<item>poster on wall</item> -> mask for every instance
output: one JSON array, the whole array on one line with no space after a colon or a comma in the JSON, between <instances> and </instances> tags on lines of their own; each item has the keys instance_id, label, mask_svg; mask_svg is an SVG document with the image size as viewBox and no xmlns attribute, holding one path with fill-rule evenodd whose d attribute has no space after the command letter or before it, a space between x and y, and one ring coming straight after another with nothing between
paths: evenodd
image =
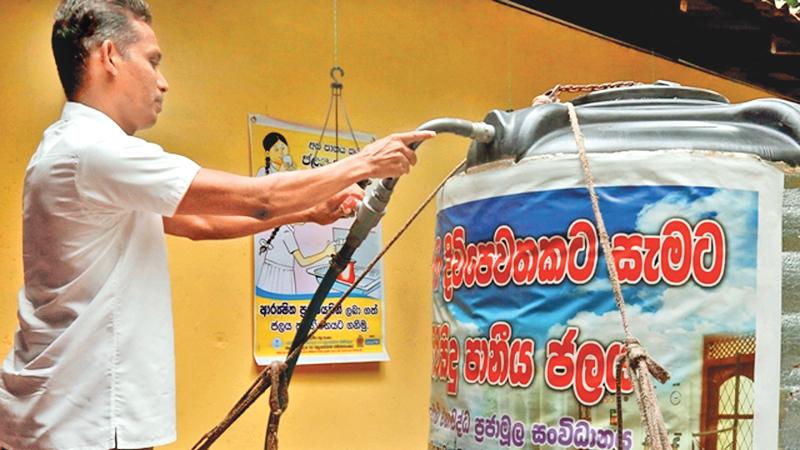
<instances>
[{"instance_id":1,"label":"poster on wall","mask_svg":"<svg viewBox=\"0 0 800 450\"><path fill-rule=\"evenodd\" d=\"M330 258L343 244L354 219L344 218L325 226L312 223L290 224L256 234L253 240L254 270L254 358L261 365L285 358L310 300L329 266ZM384 335L383 270L380 262L370 271L344 304L337 309L324 328L306 344L297 364L382 361L388 360ZM359 147L374 140L374 136L362 132L336 137L333 131L326 131L324 135L320 129L251 113L249 117L249 128L252 176L265 176L286 171L309 170L333 163L357 152ZM322 307L318 319L322 318L356 279L381 248L381 228L377 226L354 255L351 263L338 278Z\"/></svg>"},{"instance_id":2,"label":"poster on wall","mask_svg":"<svg viewBox=\"0 0 800 450\"><path fill-rule=\"evenodd\" d=\"M588 195L575 156L526 160L509 167L459 176L449 181L439 197L434 256L431 423L429 449L616 449L617 423L623 419L623 449L648 449L630 377L626 373L618 380L613 367L624 350L624 335L611 288ZM676 151L593 155L592 160L602 211L611 242L633 332L656 361L672 372L668 384L654 384L673 449L777 449L780 348L781 218L782 172L752 157L715 157ZM622 391L622 411L617 411L615 392Z\"/></svg>"}]
</instances>

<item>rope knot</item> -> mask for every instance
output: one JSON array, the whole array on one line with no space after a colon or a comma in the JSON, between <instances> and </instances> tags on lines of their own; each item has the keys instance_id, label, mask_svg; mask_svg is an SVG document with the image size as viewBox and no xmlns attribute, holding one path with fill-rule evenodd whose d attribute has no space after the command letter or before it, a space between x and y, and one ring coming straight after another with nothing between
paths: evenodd
<instances>
[{"instance_id":1,"label":"rope knot","mask_svg":"<svg viewBox=\"0 0 800 450\"><path fill-rule=\"evenodd\" d=\"M269 402L270 412L265 443L265 450L278 450L278 429L280 417L286 410L288 403L288 381L285 372L288 367L286 363L282 361L273 361L269 366L268 370L271 381L271 386Z\"/></svg>"},{"instance_id":2,"label":"rope knot","mask_svg":"<svg viewBox=\"0 0 800 450\"><path fill-rule=\"evenodd\" d=\"M288 404L288 386L284 373L288 367L286 363L282 361L273 361L269 367L271 382L271 387L269 403L271 416L279 416L285 411Z\"/></svg>"},{"instance_id":3,"label":"rope knot","mask_svg":"<svg viewBox=\"0 0 800 450\"><path fill-rule=\"evenodd\" d=\"M625 343L626 349L626 354L629 364L632 369L636 369L641 361L650 358L648 354L637 338L630 337L626 339Z\"/></svg>"},{"instance_id":4,"label":"rope knot","mask_svg":"<svg viewBox=\"0 0 800 450\"><path fill-rule=\"evenodd\" d=\"M647 352L641 344L638 339L632 337L626 339L626 354L630 367L636 371L640 363L644 362L650 374L663 384L669 380L670 376L669 372L654 360Z\"/></svg>"},{"instance_id":5,"label":"rope knot","mask_svg":"<svg viewBox=\"0 0 800 450\"><path fill-rule=\"evenodd\" d=\"M555 102L552 97L546 94L541 94L543 95L536 96L533 101L532 104L533 107L546 104L550 104Z\"/></svg>"}]
</instances>

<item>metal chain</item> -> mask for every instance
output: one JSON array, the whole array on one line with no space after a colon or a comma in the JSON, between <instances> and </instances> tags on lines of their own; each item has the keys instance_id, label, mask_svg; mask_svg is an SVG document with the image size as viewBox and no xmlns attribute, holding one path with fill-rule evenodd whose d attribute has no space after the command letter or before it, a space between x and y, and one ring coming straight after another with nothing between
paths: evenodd
<instances>
[{"instance_id":1,"label":"metal chain","mask_svg":"<svg viewBox=\"0 0 800 450\"><path fill-rule=\"evenodd\" d=\"M628 87L643 84L639 82L629 81L617 81L613 82L588 84L566 84L564 85L558 84L533 100L532 104L535 105L546 103L558 103L560 93L589 93L597 91L624 87Z\"/></svg>"}]
</instances>

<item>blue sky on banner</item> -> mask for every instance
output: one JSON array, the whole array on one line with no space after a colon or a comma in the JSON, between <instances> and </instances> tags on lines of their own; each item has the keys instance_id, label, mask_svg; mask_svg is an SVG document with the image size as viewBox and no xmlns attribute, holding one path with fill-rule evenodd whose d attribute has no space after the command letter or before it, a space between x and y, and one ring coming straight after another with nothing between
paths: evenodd
<instances>
[{"instance_id":1,"label":"blue sky on banner","mask_svg":"<svg viewBox=\"0 0 800 450\"><path fill-rule=\"evenodd\" d=\"M656 235L667 218L681 217L693 225L703 219L714 219L724 227L726 235L727 259L724 279L715 288L703 288L690 281L682 287L669 287L663 282L656 285L622 285L632 319L651 324L663 321L677 322L668 334L675 343L698 333L753 331L755 314L743 314L733 320L727 312L731 307L748 309L755 300L758 197L756 192L705 187L665 186L623 186L598 189L605 222L610 234L638 232ZM620 323L603 259L599 257L594 280L578 286L567 280L559 285L504 286L459 288L448 307L454 319L470 329L486 333L490 324L498 320L508 320L514 328L515 337L521 334L535 339L540 350L548 338L561 335L566 325L577 325L592 330L592 336L579 336L579 341L590 337L604 342L622 338ZM438 212L437 237L459 225L466 226L466 243L490 241L496 228L503 224L511 226L517 237L563 235L574 220L584 218L594 221L586 189L560 189L502 196L457 205Z\"/></svg>"}]
</instances>

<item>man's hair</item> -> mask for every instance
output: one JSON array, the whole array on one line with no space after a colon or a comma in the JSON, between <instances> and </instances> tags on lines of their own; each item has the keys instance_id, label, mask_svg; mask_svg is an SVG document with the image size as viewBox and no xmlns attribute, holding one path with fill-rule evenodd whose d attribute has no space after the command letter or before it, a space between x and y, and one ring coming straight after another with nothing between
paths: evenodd
<instances>
[{"instance_id":1,"label":"man's hair","mask_svg":"<svg viewBox=\"0 0 800 450\"><path fill-rule=\"evenodd\" d=\"M72 99L80 87L84 77L86 67L85 63L90 52L104 41L110 39L124 55L127 46L137 41L138 37L131 24L131 20L141 20L150 25L152 19L149 6L145 0L62 0L56 12L51 39L52 48L61 84L68 99Z\"/></svg>"}]
</instances>

